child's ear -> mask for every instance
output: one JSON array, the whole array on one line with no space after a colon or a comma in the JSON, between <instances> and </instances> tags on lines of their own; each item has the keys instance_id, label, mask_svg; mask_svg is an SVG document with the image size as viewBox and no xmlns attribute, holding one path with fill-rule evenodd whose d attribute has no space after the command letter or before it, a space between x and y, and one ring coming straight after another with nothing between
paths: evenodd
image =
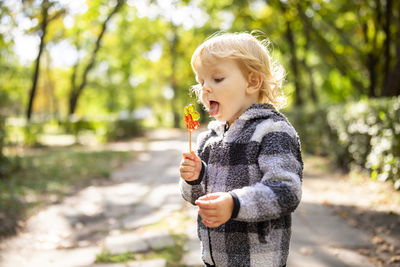
<instances>
[{"instance_id":1,"label":"child's ear","mask_svg":"<svg viewBox=\"0 0 400 267\"><path fill-rule=\"evenodd\" d=\"M248 88L247 86L246 91L249 95L250 94L258 93L260 88L261 88L263 80L263 78L261 74L257 72L250 72L248 75Z\"/></svg>"}]
</instances>

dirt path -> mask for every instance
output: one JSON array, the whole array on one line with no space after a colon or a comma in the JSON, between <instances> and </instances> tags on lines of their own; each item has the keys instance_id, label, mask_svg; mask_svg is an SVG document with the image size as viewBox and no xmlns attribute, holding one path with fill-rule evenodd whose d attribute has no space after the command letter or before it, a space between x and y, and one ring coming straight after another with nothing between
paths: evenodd
<instances>
[{"instance_id":1,"label":"dirt path","mask_svg":"<svg viewBox=\"0 0 400 267\"><path fill-rule=\"evenodd\" d=\"M129 261L124 264L95 264L95 259L105 251L110 254L118 254L128 251L139 253L162 250L166 248L183 246L181 251L177 250L172 253L182 253L182 266L201 266L199 243L196 236L196 209L183 202L177 186L178 176L178 167L181 151L187 149L186 133L181 131L159 131L151 134L148 140L135 140L125 143L110 144L108 149L135 151L136 157L121 168L114 171L110 183L106 185L93 185L66 199L60 204L49 206L28 220L24 231L17 236L4 241L0 245L0 267L49 266L140 266L163 267L172 261L159 254L155 254L150 258ZM293 236L288 266L379 266L379 261L389 261L398 250L397 244L392 244L383 234L379 235L363 228L359 229L361 224L350 221L357 210L347 207L360 207L371 208L366 200L368 192L359 191L356 197L342 178L323 168L327 165L318 158L307 158L305 171L302 203L293 216ZM376 254L377 245L390 246ZM400 266L395 262L389 266ZM347 214L342 212L347 208Z\"/></svg>"},{"instance_id":2,"label":"dirt path","mask_svg":"<svg viewBox=\"0 0 400 267\"><path fill-rule=\"evenodd\" d=\"M303 184L303 198L300 207L296 210L294 218L294 232L292 245L296 249L291 258L302 259L313 264L308 266L400 266L400 193L395 191L389 183L375 182L360 174L354 172L350 174L344 174L339 171L334 171L326 159L315 157L308 157L306 160ZM296 264L296 260L291 262L293 266L305 266ZM301 233L302 229L306 232Z\"/></svg>"},{"instance_id":3,"label":"dirt path","mask_svg":"<svg viewBox=\"0 0 400 267\"><path fill-rule=\"evenodd\" d=\"M98 266L94 264L96 256L105 250L115 253L122 253L128 250L140 252L175 245L165 233L165 229L155 231L158 240L165 238L160 244L153 244L152 238L148 232L143 237L137 234L147 226L154 224L166 218L174 212L183 210L184 204L177 186L178 173L177 169L180 159L181 152L187 144L182 132L168 131L154 133L149 140L140 139L125 143L117 143L108 145L107 149L135 151L135 159L112 173L111 182L106 185L94 185L82 190L75 195L65 199L59 204L49 206L30 218L26 223L26 227L19 235L2 242L0 249L0 267L47 266ZM153 260L137 263L144 266L156 266ZM160 259L157 266L164 266L166 262Z\"/></svg>"},{"instance_id":4,"label":"dirt path","mask_svg":"<svg viewBox=\"0 0 400 267\"><path fill-rule=\"evenodd\" d=\"M372 221L361 220L360 215L370 214L375 219L387 213L399 212L399 207L389 202L378 204L381 199L392 197L387 194L382 194L383 189L394 192L386 185L369 181L364 177L358 181L338 171L332 171L326 159L315 157L306 157L303 184L303 196L302 201L293 218L294 223L291 256L289 262L289 266L400 266L393 259L399 248L399 242L387 235L388 225L380 224L378 220ZM398 228L400 216L394 216L387 223ZM369 230L379 228L386 228L380 233ZM382 250L384 246L391 249ZM364 227L368 224L369 228Z\"/></svg>"}]
</instances>

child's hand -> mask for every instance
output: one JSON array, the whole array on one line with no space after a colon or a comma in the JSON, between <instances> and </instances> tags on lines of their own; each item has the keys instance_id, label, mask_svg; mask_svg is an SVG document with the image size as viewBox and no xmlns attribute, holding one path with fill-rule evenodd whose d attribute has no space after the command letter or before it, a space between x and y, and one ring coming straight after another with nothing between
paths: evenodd
<instances>
[{"instance_id":1,"label":"child's hand","mask_svg":"<svg viewBox=\"0 0 400 267\"><path fill-rule=\"evenodd\" d=\"M193 152L191 153L183 153L183 157L180 166L179 171L180 169L180 175L184 180L189 181L194 181L198 179L201 171L202 165L201 159Z\"/></svg>"},{"instance_id":2,"label":"child's hand","mask_svg":"<svg viewBox=\"0 0 400 267\"><path fill-rule=\"evenodd\" d=\"M203 224L211 228L215 228L225 223L231 218L234 206L233 197L229 193L221 192L218 193L214 193L203 196L196 200L195 204L199 207L199 212L198 212L202 219Z\"/></svg>"}]
</instances>

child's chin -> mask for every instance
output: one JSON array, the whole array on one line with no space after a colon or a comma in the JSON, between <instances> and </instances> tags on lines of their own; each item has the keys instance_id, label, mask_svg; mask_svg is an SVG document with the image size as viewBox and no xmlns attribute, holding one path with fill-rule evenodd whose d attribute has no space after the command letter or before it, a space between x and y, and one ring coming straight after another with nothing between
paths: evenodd
<instances>
[{"instance_id":1,"label":"child's chin","mask_svg":"<svg viewBox=\"0 0 400 267\"><path fill-rule=\"evenodd\" d=\"M226 120L217 114L218 115L213 116L209 116L212 117L218 121L221 122L225 122Z\"/></svg>"}]
</instances>

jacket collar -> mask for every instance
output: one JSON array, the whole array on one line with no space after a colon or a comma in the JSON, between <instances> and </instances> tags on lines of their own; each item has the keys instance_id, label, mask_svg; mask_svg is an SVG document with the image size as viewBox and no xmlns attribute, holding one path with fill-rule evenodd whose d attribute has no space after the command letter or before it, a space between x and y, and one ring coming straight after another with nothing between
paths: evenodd
<instances>
[{"instance_id":1,"label":"jacket collar","mask_svg":"<svg viewBox=\"0 0 400 267\"><path fill-rule=\"evenodd\" d=\"M208 129L215 132L218 136L222 136L225 133L233 132L235 133L241 130L244 126L247 121L255 119L266 119L276 112L276 109L270 104L265 104L257 103L252 105L235 120L229 128L226 126L226 122L216 121L211 121L208 126Z\"/></svg>"}]
</instances>

